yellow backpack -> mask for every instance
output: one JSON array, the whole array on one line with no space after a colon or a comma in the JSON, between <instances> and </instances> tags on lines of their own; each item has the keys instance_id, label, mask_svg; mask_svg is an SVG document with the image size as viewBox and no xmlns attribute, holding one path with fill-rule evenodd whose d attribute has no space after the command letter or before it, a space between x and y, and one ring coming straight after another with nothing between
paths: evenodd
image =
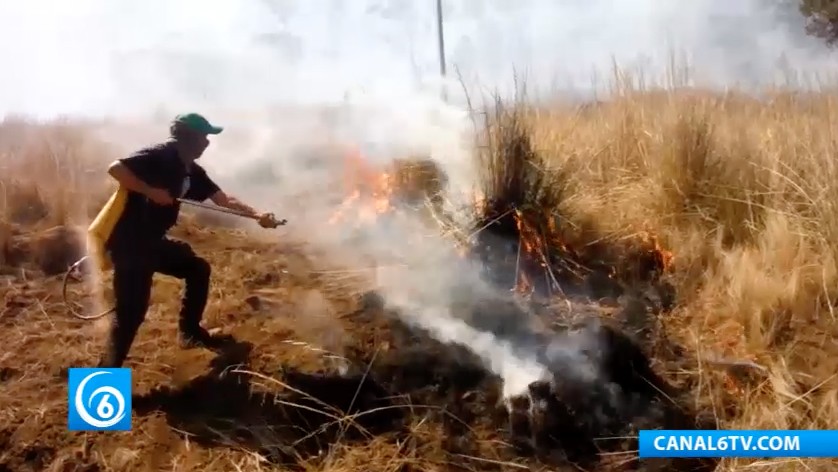
<instances>
[{"instance_id":1,"label":"yellow backpack","mask_svg":"<svg viewBox=\"0 0 838 472\"><path fill-rule=\"evenodd\" d=\"M127 202L128 192L120 186L113 194L97 215L88 228L88 234L87 249L88 255L92 258L96 268L103 272L112 269L112 263L106 252L105 246L116 224L124 211Z\"/></svg>"}]
</instances>

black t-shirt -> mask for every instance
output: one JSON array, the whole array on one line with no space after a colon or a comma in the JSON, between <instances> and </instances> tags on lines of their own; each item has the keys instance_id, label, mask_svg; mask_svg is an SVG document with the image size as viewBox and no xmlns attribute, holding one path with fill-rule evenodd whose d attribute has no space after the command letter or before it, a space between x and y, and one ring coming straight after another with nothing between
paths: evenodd
<instances>
[{"instance_id":1,"label":"black t-shirt","mask_svg":"<svg viewBox=\"0 0 838 472\"><path fill-rule=\"evenodd\" d=\"M176 149L171 141L142 149L119 161L149 186L167 189L173 198L182 198L198 201L205 201L220 189L202 167L193 162L189 170L179 157ZM176 224L180 208L180 202L167 206L158 205L139 193L129 191L126 205L108 241L108 247L112 249L123 248L129 250L144 243L162 239L168 230Z\"/></svg>"}]
</instances>

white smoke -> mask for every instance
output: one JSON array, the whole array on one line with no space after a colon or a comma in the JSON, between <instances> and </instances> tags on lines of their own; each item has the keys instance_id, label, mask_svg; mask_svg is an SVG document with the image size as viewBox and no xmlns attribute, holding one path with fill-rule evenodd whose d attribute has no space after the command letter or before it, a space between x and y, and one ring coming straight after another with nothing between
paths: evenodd
<instances>
[{"instance_id":1,"label":"white smoke","mask_svg":"<svg viewBox=\"0 0 838 472\"><path fill-rule=\"evenodd\" d=\"M339 171L345 144L357 145L371 162L384 164L394 157L429 155L445 170L457 195L468 194L476 180L472 153L472 122L457 80L439 80L434 1L388 0L8 0L0 3L0 56L6 72L0 75L0 112L43 119L63 115L105 119L101 136L125 152L164 136L166 121L180 111L200 111L225 128L201 162L234 192L268 206L290 220L289 230L308 235L314 244L347 249L380 265L399 264L410 268L382 280L381 291L412 322L428 329L442 340L467 344L507 381L507 391L517 391L544 374L544 366L516 346L466 324L457 314L458 298L479 297L488 290L472 269L458 258L449 243L414 219L391 220L356 232L350 224L324 229L323 223L343 195ZM668 83L672 61L689 63L691 83L721 87L782 84L833 73L836 57L817 40L803 35L803 19L794 13L795 3L776 0L694 0L683 2L648 0L451 0L443 1L448 71L459 73L471 94L497 91L508 97L514 90L514 71L524 76L530 95L589 96L607 90L614 64L628 71L642 72L650 83ZM565 343L556 351L574 358L566 362L585 376L590 364L576 362L581 347ZM449 102L439 99L444 84Z\"/></svg>"},{"instance_id":2,"label":"white smoke","mask_svg":"<svg viewBox=\"0 0 838 472\"><path fill-rule=\"evenodd\" d=\"M438 60L434 1L360 0L244 0L233 3L222 0L125 0L117 3L106 0L10 0L0 3L0 53L8 73L0 76L0 113L18 112L43 116L68 113L96 115L145 114L155 109L209 108L259 110L276 103L312 106L340 104L347 95L371 92L410 96L422 85L437 91ZM673 53L691 64L695 81L725 86L735 83L754 85L784 80L789 71L824 74L835 70L835 58L817 38L806 37L794 0L698 0L687 2L663 2L652 0L443 0L448 71L460 70L469 86L511 90L514 70L526 75L529 86L544 93L567 87L584 92L595 76L602 87L610 80L612 63L663 79Z\"/></svg>"}]
</instances>

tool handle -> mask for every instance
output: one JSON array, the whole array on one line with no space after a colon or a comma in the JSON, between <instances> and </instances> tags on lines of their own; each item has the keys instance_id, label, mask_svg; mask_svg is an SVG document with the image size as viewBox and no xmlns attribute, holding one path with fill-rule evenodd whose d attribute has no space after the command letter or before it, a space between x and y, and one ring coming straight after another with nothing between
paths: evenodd
<instances>
[{"instance_id":1,"label":"tool handle","mask_svg":"<svg viewBox=\"0 0 838 472\"><path fill-rule=\"evenodd\" d=\"M181 198L178 198L177 201L185 204L210 210L242 217L254 220L258 220L259 218L244 212L239 211L214 205L210 205L195 201ZM281 226L286 224L287 220L274 220L274 224L273 227Z\"/></svg>"},{"instance_id":2,"label":"tool handle","mask_svg":"<svg viewBox=\"0 0 838 472\"><path fill-rule=\"evenodd\" d=\"M210 205L195 201L181 198L178 198L177 201L181 203L214 211L220 212L251 219L258 219L253 216L247 213L231 209L213 205Z\"/></svg>"}]
</instances>

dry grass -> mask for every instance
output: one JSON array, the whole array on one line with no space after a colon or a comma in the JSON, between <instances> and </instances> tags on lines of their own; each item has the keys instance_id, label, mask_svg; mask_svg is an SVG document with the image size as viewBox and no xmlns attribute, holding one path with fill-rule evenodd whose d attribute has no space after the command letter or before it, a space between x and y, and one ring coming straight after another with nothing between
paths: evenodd
<instances>
[{"instance_id":1,"label":"dry grass","mask_svg":"<svg viewBox=\"0 0 838 472\"><path fill-rule=\"evenodd\" d=\"M837 97L827 94L805 97L781 94L762 102L735 95L676 93L630 94L617 101L575 112L532 112L531 119L537 148L568 176L564 211L572 220L591 221L600 235L617 239L644 230L660 236L664 246L675 252L675 274L678 280L679 308L665 323L668 332L706 359L727 358L753 361L769 369L767 375L751 383L735 385L710 369L676 374L696 376L695 402L711 405L725 429L830 429L838 425L838 370L835 317L838 210L838 170L834 132ZM725 461L724 469L742 467L747 461ZM803 462L774 467L804 470ZM812 468L829 466L816 461L805 464Z\"/></svg>"},{"instance_id":2,"label":"dry grass","mask_svg":"<svg viewBox=\"0 0 838 472\"><path fill-rule=\"evenodd\" d=\"M701 361L695 370L662 372L668 379L691 386L696 406L712 411L725 429L829 429L838 427L838 331L835 311L838 306L838 144L834 137L838 96L782 94L760 101L738 95L677 91L626 94L620 99L583 108L520 109L534 148L561 186L559 209L567 239L577 246L596 241L617 241L647 231L675 254L673 269L678 295L678 307L662 321L668 336L684 345ZM4 260L2 286L5 303L0 320L4 350L0 355L0 461L17 470L73 470L68 464L90 464L89 470L273 470L260 456L229 438L230 448L200 444L158 414L135 420L135 430L128 434L70 434L65 431L66 389L57 374L61 367L92 364L104 339L103 322L85 324L69 319L61 308L57 282L22 262ZM315 368L325 364L323 356L305 347L281 342L291 337L323 346L323 339L357 338L333 343L332 351L384 349L374 328L347 318L356 302L324 285L306 248L292 243L270 244L244 238L236 230L199 227L187 221L177 230L212 260L215 273L207 321L257 345L248 370L274 373L282 364ZM21 241L34 241L32 234L57 225L84 224L107 195L108 185L99 172L113 155L107 148L85 140L85 129L71 125L36 125L6 122L0 126L3 233L1 241L7 260ZM305 470L448 470L452 461L466 461L447 447L439 425L416 407L407 441L394 442L381 435L362 444L342 443L331 446L325 456L301 461ZM159 385L182 386L208 369L209 354L180 351L174 344L177 283L160 279L153 294L154 305L130 356L140 395ZM724 460L718 470L832 470L836 463L825 460L774 461ZM468 459L470 469L520 470L525 465L491 465L500 460L492 430L477 430L481 459ZM735 375L717 367L719 359L752 362L766 369L749 376ZM301 306L302 293L324 293L326 308ZM337 323L303 315L328 311ZM265 303L255 308L244 301L257 293Z\"/></svg>"}]
</instances>

